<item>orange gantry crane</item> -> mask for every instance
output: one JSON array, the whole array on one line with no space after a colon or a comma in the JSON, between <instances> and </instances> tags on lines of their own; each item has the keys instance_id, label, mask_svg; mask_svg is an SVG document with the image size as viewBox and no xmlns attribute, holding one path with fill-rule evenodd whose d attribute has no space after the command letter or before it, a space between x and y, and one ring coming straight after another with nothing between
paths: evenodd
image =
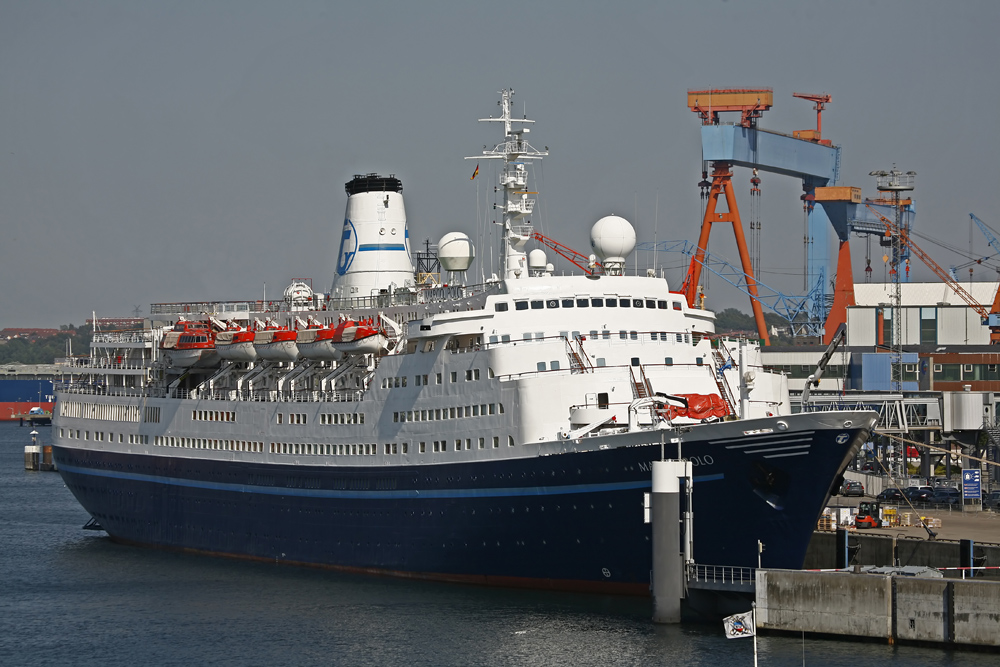
<instances>
[{"instance_id":1,"label":"orange gantry crane","mask_svg":"<svg viewBox=\"0 0 1000 667\"><path fill-rule=\"evenodd\" d=\"M944 269L916 244L905 230L901 230L894 222L866 203L867 208L875 214L886 226L887 235L895 234L899 235L901 243L904 244L950 288L980 316L982 323L990 327L990 345L1000 344L1000 301L1000 288L998 290L990 311L988 311Z\"/></svg>"}]
</instances>

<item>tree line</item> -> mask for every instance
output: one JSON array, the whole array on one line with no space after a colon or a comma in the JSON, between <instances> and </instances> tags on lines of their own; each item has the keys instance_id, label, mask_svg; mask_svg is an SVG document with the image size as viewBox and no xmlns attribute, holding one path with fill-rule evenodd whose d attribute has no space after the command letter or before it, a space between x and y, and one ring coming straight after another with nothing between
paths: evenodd
<instances>
[{"instance_id":1,"label":"tree line","mask_svg":"<svg viewBox=\"0 0 1000 667\"><path fill-rule=\"evenodd\" d=\"M0 342L0 364L9 363L38 364L53 364L56 358L62 358L67 356L69 346L68 341L72 341L72 350L74 355L88 355L92 333L89 327L78 329L72 324L60 326L60 333L44 338L32 341L21 338L16 338Z\"/></svg>"}]
</instances>

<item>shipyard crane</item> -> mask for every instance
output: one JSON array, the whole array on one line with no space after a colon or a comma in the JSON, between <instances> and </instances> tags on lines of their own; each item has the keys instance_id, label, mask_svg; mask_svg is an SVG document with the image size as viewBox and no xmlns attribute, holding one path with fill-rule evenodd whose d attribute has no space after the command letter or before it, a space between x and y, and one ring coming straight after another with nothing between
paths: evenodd
<instances>
[{"instance_id":1,"label":"shipyard crane","mask_svg":"<svg viewBox=\"0 0 1000 667\"><path fill-rule=\"evenodd\" d=\"M979 315L984 325L988 325L990 329L990 345L1000 345L1000 290L994 301L992 312L986 310L984 306L976 301L951 275L916 244L905 230L900 230L893 221L866 204L866 205L885 225L887 235L898 235L901 244L909 247L912 253L916 256L938 276L941 280Z\"/></svg>"},{"instance_id":2,"label":"shipyard crane","mask_svg":"<svg viewBox=\"0 0 1000 667\"><path fill-rule=\"evenodd\" d=\"M1000 330L1000 286L999 284L989 315L989 326L991 330L991 344L993 341L994 333ZM976 224L987 239L990 246L991 246L1000 253L1000 241L996 237L988 226L974 214L970 213L970 217Z\"/></svg>"}]
</instances>

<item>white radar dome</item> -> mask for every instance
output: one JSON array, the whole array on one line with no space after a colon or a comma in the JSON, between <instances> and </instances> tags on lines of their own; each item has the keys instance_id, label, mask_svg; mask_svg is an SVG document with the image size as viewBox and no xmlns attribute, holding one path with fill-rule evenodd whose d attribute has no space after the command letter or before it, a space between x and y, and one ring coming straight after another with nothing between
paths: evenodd
<instances>
[{"instance_id":1,"label":"white radar dome","mask_svg":"<svg viewBox=\"0 0 1000 667\"><path fill-rule=\"evenodd\" d=\"M634 250L636 243L636 235L634 229L630 223L622 217L611 215L599 219L591 229L591 247L601 260L614 260L623 261Z\"/></svg>"},{"instance_id":2,"label":"white radar dome","mask_svg":"<svg viewBox=\"0 0 1000 667\"><path fill-rule=\"evenodd\" d=\"M546 253L540 249L533 249L528 254L528 266L531 271L544 271L546 267L547 261Z\"/></svg>"},{"instance_id":3,"label":"white radar dome","mask_svg":"<svg viewBox=\"0 0 1000 667\"><path fill-rule=\"evenodd\" d=\"M438 258L443 269L447 271L458 272L467 271L475 257L474 245L466 234L459 232L450 232L441 237L438 243Z\"/></svg>"}]
</instances>

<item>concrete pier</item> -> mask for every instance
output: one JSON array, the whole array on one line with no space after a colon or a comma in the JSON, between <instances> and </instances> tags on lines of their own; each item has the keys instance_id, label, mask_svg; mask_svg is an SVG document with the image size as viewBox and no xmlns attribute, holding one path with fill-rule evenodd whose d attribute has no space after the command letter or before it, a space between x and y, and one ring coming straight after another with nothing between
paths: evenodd
<instances>
[{"instance_id":1,"label":"concrete pier","mask_svg":"<svg viewBox=\"0 0 1000 667\"><path fill-rule=\"evenodd\" d=\"M881 638L892 644L898 640L946 645L964 645L1000 648L1000 582L975 580L964 581L939 578L922 578L894 575L860 574L845 572L816 572L777 570L756 570L757 623L759 629L838 635L860 638Z\"/></svg>"}]
</instances>

